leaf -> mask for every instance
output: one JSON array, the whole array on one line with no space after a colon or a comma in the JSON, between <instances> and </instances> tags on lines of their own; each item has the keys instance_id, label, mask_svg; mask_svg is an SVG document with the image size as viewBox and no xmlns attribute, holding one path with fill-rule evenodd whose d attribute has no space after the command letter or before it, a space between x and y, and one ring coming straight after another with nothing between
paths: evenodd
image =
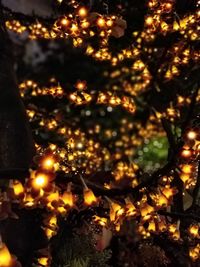
<instances>
[{"instance_id":1,"label":"leaf","mask_svg":"<svg viewBox=\"0 0 200 267\"><path fill-rule=\"evenodd\" d=\"M112 29L111 36L116 37L114 38L119 38L123 36L125 32L126 27L127 29L127 25L126 21L120 18L121 19L118 19L116 20L114 25Z\"/></svg>"}]
</instances>

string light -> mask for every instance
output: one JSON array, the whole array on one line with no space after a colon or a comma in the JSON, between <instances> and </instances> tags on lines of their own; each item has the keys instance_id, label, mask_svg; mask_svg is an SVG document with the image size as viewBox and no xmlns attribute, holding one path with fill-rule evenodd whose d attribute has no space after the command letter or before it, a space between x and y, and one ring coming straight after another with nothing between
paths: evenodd
<instances>
[{"instance_id":1,"label":"string light","mask_svg":"<svg viewBox=\"0 0 200 267\"><path fill-rule=\"evenodd\" d=\"M87 55L99 61L109 61L113 67L111 72L107 71L104 75L112 81L104 90L92 91L86 81L78 80L73 87L74 91L69 93L54 79L50 79L49 86L44 87L31 80L24 81L19 85L21 96L25 99L49 96L60 99L65 99L67 108L95 103L100 107L105 105L109 113L116 107L124 108L131 116L137 111L135 98L144 92L148 92L154 82L149 64L160 51L154 42L158 36L162 38L175 34L181 38L167 51L168 62L161 63L157 71L158 78L167 82L180 75L183 68L191 62L199 62L200 54L192 47L187 44L198 40L198 27L196 22L199 18L199 11L193 14L186 14L178 19L175 12L175 1L160 1L152 0L147 3L148 7L144 21L144 29L132 33L131 45L116 52L110 50L110 37L118 38L123 36L127 26L125 21L120 16L90 12L88 8L81 6L75 1L69 2L74 12L61 16L50 25L37 20L32 23L25 23L15 20L7 20L6 27L10 30L20 34L27 32L30 39L62 39L72 38L74 47L83 46ZM51 143L45 148L38 144L37 151L40 158L25 185L17 181L11 181L10 187L17 198L20 206L28 208L45 207L50 215L45 218L43 228L46 235L50 240L57 232L58 228L57 215L66 216L69 210L79 204L69 183L63 190L53 182L57 170L66 174L73 172L77 173L81 170L86 176L99 170L105 161L111 171L113 181L104 186L108 190L128 180L128 186L134 189L139 183L141 176L139 166L131 161L127 162L122 160L133 157L136 149L154 136L165 136L164 132L160 128L162 118L166 118L171 124L180 120L182 113L182 108L192 103L188 96L179 95L161 112L155 111L155 116L149 116L149 121L145 124L125 119L119 122L120 128L118 132L110 128L102 130L100 125L95 124L83 132L79 129L61 123L56 109L50 114L45 114L44 110L30 105L27 110L28 117L31 123L38 123L37 133L41 130L55 134L64 144ZM109 219L95 215L93 221L103 227L114 226L115 231L119 231L124 219L133 217L138 219L138 232L145 238L149 238L153 233L168 232L173 240L181 241L180 222L170 224L158 216L157 211L170 206L177 191L171 183L173 179L164 176L159 178L158 186L152 189L142 188L139 194L144 196L136 202L128 197L125 198L125 204L108 198L101 200L104 205L107 200L109 204ZM184 189L188 189L196 185L196 165L200 150L199 137L199 131L192 127L183 134L184 144L179 151L177 163L172 173L176 171L183 182ZM95 195L95 190L88 188L82 177L83 193L81 197L82 208L87 210L88 208L99 204L99 200ZM2 244L0 248L0 265L9 267L12 258L6 246ZM101 147L99 142L93 140L101 133L111 143L109 148ZM189 227L188 232L191 238L199 238L199 226L195 224ZM189 256L194 260L199 259L200 249L198 245L189 249ZM49 257L43 256L37 259L40 266L49 266ZM122 68L120 64L128 59L131 66ZM98 44L94 47L90 37L95 37ZM59 4L63 4L63 0L56 0ZM83 111L90 116L91 112ZM147 61L143 55L147 56ZM35 191L40 191L36 195Z\"/></svg>"},{"instance_id":2,"label":"string light","mask_svg":"<svg viewBox=\"0 0 200 267\"><path fill-rule=\"evenodd\" d=\"M0 266L3 267L11 267L13 262L12 256L11 255L6 245L2 242L1 237L0 239Z\"/></svg>"}]
</instances>

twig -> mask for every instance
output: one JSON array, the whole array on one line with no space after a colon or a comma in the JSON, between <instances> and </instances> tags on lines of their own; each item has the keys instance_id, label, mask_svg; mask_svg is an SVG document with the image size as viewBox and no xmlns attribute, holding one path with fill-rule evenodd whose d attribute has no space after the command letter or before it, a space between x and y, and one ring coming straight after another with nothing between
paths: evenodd
<instances>
[{"instance_id":1,"label":"twig","mask_svg":"<svg viewBox=\"0 0 200 267\"><path fill-rule=\"evenodd\" d=\"M194 207L196 205L200 206L200 164L199 162L198 171L197 178L197 182L193 191L193 198L192 207Z\"/></svg>"},{"instance_id":2,"label":"twig","mask_svg":"<svg viewBox=\"0 0 200 267\"><path fill-rule=\"evenodd\" d=\"M171 125L167 119L163 118L161 118L161 120L163 128L165 131L167 135L168 140L171 150L172 148L173 152L176 146L176 144L174 136L172 132L172 130Z\"/></svg>"},{"instance_id":3,"label":"twig","mask_svg":"<svg viewBox=\"0 0 200 267\"><path fill-rule=\"evenodd\" d=\"M110 197L117 197L132 194L130 195L136 196L138 195L141 189L146 188L148 189L149 187L153 186L156 182L161 176L166 175L173 169L173 163L174 162L170 161L165 166L160 169L156 170L153 174L148 176L148 178L147 178L134 188L130 187L122 188L115 188L109 189L105 188L101 185L95 183L89 180L84 178L85 183L87 184L89 188L91 188L96 195L100 195ZM60 174L60 178L58 174L58 178L61 182L73 182L74 185L79 186L80 186L80 179L74 179L74 176L69 177L69 176L62 174Z\"/></svg>"},{"instance_id":4,"label":"twig","mask_svg":"<svg viewBox=\"0 0 200 267\"><path fill-rule=\"evenodd\" d=\"M200 222L200 217L194 214L189 213L173 212L169 212L160 210L159 212L158 210L158 214L171 217L173 218L182 219L190 219Z\"/></svg>"},{"instance_id":5,"label":"twig","mask_svg":"<svg viewBox=\"0 0 200 267\"><path fill-rule=\"evenodd\" d=\"M30 24L35 22L38 21L42 22L46 24L53 24L58 17L45 17L39 16L35 14L31 15L27 14L25 14L11 10L11 9L2 5L1 4L1 8L4 13L4 16L6 20L15 19L17 20L26 22L26 24Z\"/></svg>"},{"instance_id":6,"label":"twig","mask_svg":"<svg viewBox=\"0 0 200 267\"><path fill-rule=\"evenodd\" d=\"M182 127L182 130L183 132L188 125L190 121L193 116L194 111L197 98L198 92L199 92L199 88L198 85L192 96L191 102L187 116L184 122L183 123L181 129Z\"/></svg>"}]
</instances>

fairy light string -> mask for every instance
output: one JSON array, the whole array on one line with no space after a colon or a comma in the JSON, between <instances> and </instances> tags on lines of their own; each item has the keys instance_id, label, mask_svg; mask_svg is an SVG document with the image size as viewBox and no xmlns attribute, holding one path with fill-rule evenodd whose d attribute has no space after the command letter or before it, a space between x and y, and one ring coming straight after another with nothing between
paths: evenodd
<instances>
[{"instance_id":1,"label":"fairy light string","mask_svg":"<svg viewBox=\"0 0 200 267\"><path fill-rule=\"evenodd\" d=\"M181 124L185 110L194 104L199 107L200 95L198 90L193 103L189 95L180 93L162 110L152 108L146 125L134 119L138 111L138 101L148 92L153 90L160 93L162 84L178 79L186 69L199 63L200 55L196 44L199 40L199 26L197 22L200 16L199 2L194 12L179 16L176 12L176 0L163 1L151 0L147 1L146 11L143 29L132 29L120 12L109 14L109 9L104 13L92 12L90 7L82 5L76 1L57 0L57 4L61 6L65 3L69 8L69 12L55 18L42 18L20 14L4 8L4 12L7 19L6 26L8 30L20 35L25 35L31 40L48 39L46 40L71 39L74 47L83 47L85 54L97 61L106 61L111 65L112 71L105 71L103 75L111 81L104 89L93 91L87 81L77 80L69 92L55 78L51 78L47 86L42 86L39 82L29 79L22 81L19 85L20 93L27 106L27 112L31 125L35 125L35 133L39 139L36 145L37 155L25 183L15 180L11 180L8 189L1 193L0 212L4 218L15 216L11 204L15 202L21 208L31 209L37 207L45 209L45 216L41 227L49 240L59 232L58 221L60 217L67 218L68 214L75 209L79 211L93 209L95 214L91 219L93 223L104 227L108 227L115 232L119 232L123 222L132 218L136 221L137 231L140 237L147 240L156 235L165 234L174 242L185 242L181 230L181 220L186 214L182 212L172 213L171 208L174 199L178 193L177 180L183 185L183 195L192 190L198 193L199 173L200 135L199 117L195 120L190 120L184 129L175 129L171 125ZM155 136L168 138L169 142L171 134L175 139L175 153L166 165L150 174L146 174L134 159L135 151ZM98 123L83 130L78 126L80 119L75 124L68 122L65 116L68 108L75 107L83 110L84 118L91 116L91 112L83 109L91 105L107 108L108 113L117 108L127 112L131 119L125 118L118 122L120 126L118 131L108 128L104 128ZM199 237L199 226L200 218L192 213L185 216L191 220L187 230L188 254L193 261L197 261L200 256ZM57 107L50 113L42 107L32 104L32 100L40 97L49 97L54 100L63 103L67 107L65 111L59 113ZM131 38L126 46L115 51L110 44L112 39L123 40L127 30L131 31ZM51 262L50 250L48 246L46 251L36 259L35 266L50 266ZM1 242L0 253L7 253L5 257L8 267L12 257L5 245ZM157 43L158 39L166 41L171 40L175 35L174 42L170 43L165 51ZM94 178L99 171L104 177L108 172L109 178L97 184ZM103 216L96 211L97 206L106 211ZM102 136L109 141L109 145L101 143ZM95 47L92 40L96 38L97 42ZM167 120L167 124L163 124L163 119ZM152 64L156 57L156 65Z\"/></svg>"}]
</instances>

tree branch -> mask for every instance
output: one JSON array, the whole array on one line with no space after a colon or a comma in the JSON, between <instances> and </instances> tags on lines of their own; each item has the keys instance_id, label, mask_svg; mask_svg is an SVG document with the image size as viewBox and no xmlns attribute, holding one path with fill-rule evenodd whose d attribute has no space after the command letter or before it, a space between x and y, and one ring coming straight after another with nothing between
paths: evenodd
<instances>
[{"instance_id":1,"label":"tree branch","mask_svg":"<svg viewBox=\"0 0 200 267\"><path fill-rule=\"evenodd\" d=\"M197 178L197 182L193 191L193 198L192 207L194 207L196 205L200 206L200 164L199 162L198 171Z\"/></svg>"},{"instance_id":2,"label":"tree branch","mask_svg":"<svg viewBox=\"0 0 200 267\"><path fill-rule=\"evenodd\" d=\"M199 90L198 84L197 87L192 96L191 101L189 108L189 110L185 120L183 123L181 129L182 127L182 131L186 130L185 129L188 125L190 121L193 116L194 111L197 98Z\"/></svg>"},{"instance_id":3,"label":"tree branch","mask_svg":"<svg viewBox=\"0 0 200 267\"><path fill-rule=\"evenodd\" d=\"M59 16L53 17L45 17L39 16L35 14L30 15L21 13L19 12L14 11L9 8L2 5L2 7L1 7L4 14L5 19L8 20L13 20L13 19L21 21L19 22L24 22L26 24L31 24L37 22L35 21L39 21L45 24L53 24L55 21Z\"/></svg>"},{"instance_id":4,"label":"tree branch","mask_svg":"<svg viewBox=\"0 0 200 267\"><path fill-rule=\"evenodd\" d=\"M169 212L161 210L157 212L159 213L158 214L162 215L167 216L178 219L189 219L194 220L200 222L200 217L194 214L188 213L173 212Z\"/></svg>"},{"instance_id":5,"label":"tree branch","mask_svg":"<svg viewBox=\"0 0 200 267\"><path fill-rule=\"evenodd\" d=\"M164 167L157 170L151 175L150 175L143 181L140 184L133 188L132 187L120 188L115 188L109 189L105 188L101 185L95 183L91 181L84 178L84 179L86 183L93 191L96 195L101 195L111 197L117 197L126 195L130 194L134 196L137 196L140 190L146 187L147 189L152 186L154 186L157 181L161 176L166 175L173 169L173 163L172 161L168 163L167 163ZM79 180L74 175L70 176L63 174L59 174L61 175L58 175L57 179L60 183L73 182L74 185L80 186L81 184ZM101 174L104 175L104 173Z\"/></svg>"},{"instance_id":6,"label":"tree branch","mask_svg":"<svg viewBox=\"0 0 200 267\"><path fill-rule=\"evenodd\" d=\"M163 118L161 118L161 120L163 128L165 131L167 135L168 141L170 146L173 148L177 145L176 144L173 133L172 132L171 124L170 123L167 119Z\"/></svg>"}]
</instances>

